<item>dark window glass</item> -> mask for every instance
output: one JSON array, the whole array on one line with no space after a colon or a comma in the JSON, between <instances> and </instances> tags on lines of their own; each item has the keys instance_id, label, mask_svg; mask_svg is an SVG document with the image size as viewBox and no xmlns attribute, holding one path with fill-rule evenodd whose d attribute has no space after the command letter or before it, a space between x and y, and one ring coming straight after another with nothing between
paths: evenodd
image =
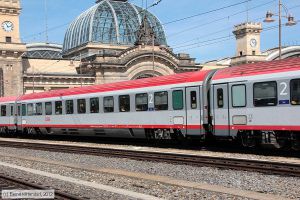
<instances>
[{"instance_id":1,"label":"dark window glass","mask_svg":"<svg viewBox=\"0 0 300 200\"><path fill-rule=\"evenodd\" d=\"M42 103L36 103L36 113L34 114L38 115L42 115L43 114L42 107Z\"/></svg>"},{"instance_id":2,"label":"dark window glass","mask_svg":"<svg viewBox=\"0 0 300 200\"><path fill-rule=\"evenodd\" d=\"M74 112L74 104L73 100L66 100L66 114L73 114Z\"/></svg>"},{"instance_id":3,"label":"dark window glass","mask_svg":"<svg viewBox=\"0 0 300 200\"><path fill-rule=\"evenodd\" d=\"M291 90L291 104L294 105L300 105L300 79L294 79L296 80L291 80L290 84Z\"/></svg>"},{"instance_id":4,"label":"dark window glass","mask_svg":"<svg viewBox=\"0 0 300 200\"><path fill-rule=\"evenodd\" d=\"M91 98L90 101L90 113L99 113L99 98Z\"/></svg>"},{"instance_id":5,"label":"dark window glass","mask_svg":"<svg viewBox=\"0 0 300 200\"><path fill-rule=\"evenodd\" d=\"M136 111L148 111L148 94L146 93L142 94L136 94Z\"/></svg>"},{"instance_id":6,"label":"dark window glass","mask_svg":"<svg viewBox=\"0 0 300 200\"><path fill-rule=\"evenodd\" d=\"M10 116L14 116L14 106L12 104L10 107Z\"/></svg>"},{"instance_id":7,"label":"dark window glass","mask_svg":"<svg viewBox=\"0 0 300 200\"><path fill-rule=\"evenodd\" d=\"M191 109L197 109L197 92L196 91L192 91L190 92L191 104Z\"/></svg>"},{"instance_id":8,"label":"dark window glass","mask_svg":"<svg viewBox=\"0 0 300 200\"><path fill-rule=\"evenodd\" d=\"M21 105L18 105L18 116L21 116Z\"/></svg>"},{"instance_id":9,"label":"dark window glass","mask_svg":"<svg viewBox=\"0 0 300 200\"><path fill-rule=\"evenodd\" d=\"M104 97L103 103L104 111L105 113L114 112L114 99L111 95L111 97Z\"/></svg>"},{"instance_id":10,"label":"dark window glass","mask_svg":"<svg viewBox=\"0 0 300 200\"><path fill-rule=\"evenodd\" d=\"M56 101L55 104L55 114L57 115L61 115L62 113L62 101Z\"/></svg>"},{"instance_id":11,"label":"dark window glass","mask_svg":"<svg viewBox=\"0 0 300 200\"><path fill-rule=\"evenodd\" d=\"M22 104L22 116L26 116L26 104Z\"/></svg>"},{"instance_id":12,"label":"dark window glass","mask_svg":"<svg viewBox=\"0 0 300 200\"><path fill-rule=\"evenodd\" d=\"M1 105L1 116L6 116L6 105Z\"/></svg>"},{"instance_id":13,"label":"dark window glass","mask_svg":"<svg viewBox=\"0 0 300 200\"><path fill-rule=\"evenodd\" d=\"M176 110L182 110L183 108L183 91L181 90L176 90L178 91L174 91L173 90L172 95L173 109Z\"/></svg>"},{"instance_id":14,"label":"dark window glass","mask_svg":"<svg viewBox=\"0 0 300 200\"><path fill-rule=\"evenodd\" d=\"M6 37L6 43L11 43L12 42L12 38L10 37Z\"/></svg>"},{"instance_id":15,"label":"dark window glass","mask_svg":"<svg viewBox=\"0 0 300 200\"><path fill-rule=\"evenodd\" d=\"M45 105L45 114L48 115L52 115L52 102L46 102Z\"/></svg>"},{"instance_id":16,"label":"dark window glass","mask_svg":"<svg viewBox=\"0 0 300 200\"><path fill-rule=\"evenodd\" d=\"M130 96L128 95L122 95L120 96L119 97L119 111L122 112L130 112Z\"/></svg>"},{"instance_id":17,"label":"dark window glass","mask_svg":"<svg viewBox=\"0 0 300 200\"><path fill-rule=\"evenodd\" d=\"M160 110L168 110L168 92L157 92L154 94L154 98L155 110L159 111Z\"/></svg>"},{"instance_id":18,"label":"dark window glass","mask_svg":"<svg viewBox=\"0 0 300 200\"><path fill-rule=\"evenodd\" d=\"M83 114L86 113L86 100L84 99L78 99L77 102L77 109L79 114Z\"/></svg>"},{"instance_id":19,"label":"dark window glass","mask_svg":"<svg viewBox=\"0 0 300 200\"><path fill-rule=\"evenodd\" d=\"M274 82L268 82L254 83L254 87L253 85L254 91L254 106L258 107L265 106L276 106L277 104L277 84L274 80Z\"/></svg>"},{"instance_id":20,"label":"dark window glass","mask_svg":"<svg viewBox=\"0 0 300 200\"><path fill-rule=\"evenodd\" d=\"M232 86L232 106L235 107L245 107L246 105L246 86L244 85L236 85Z\"/></svg>"},{"instance_id":21,"label":"dark window glass","mask_svg":"<svg viewBox=\"0 0 300 200\"><path fill-rule=\"evenodd\" d=\"M220 88L218 89L217 90L217 102L218 108L223 108L224 106L224 101L223 90L224 89Z\"/></svg>"},{"instance_id":22,"label":"dark window glass","mask_svg":"<svg viewBox=\"0 0 300 200\"><path fill-rule=\"evenodd\" d=\"M33 108L33 104L27 104L27 114L28 116L32 116L34 113Z\"/></svg>"}]
</instances>

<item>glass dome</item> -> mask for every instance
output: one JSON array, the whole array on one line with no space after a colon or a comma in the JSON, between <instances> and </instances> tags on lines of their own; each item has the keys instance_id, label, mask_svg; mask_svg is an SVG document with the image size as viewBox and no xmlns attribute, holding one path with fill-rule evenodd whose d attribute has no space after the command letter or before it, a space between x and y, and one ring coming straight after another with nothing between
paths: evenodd
<instances>
[{"instance_id":1,"label":"glass dome","mask_svg":"<svg viewBox=\"0 0 300 200\"><path fill-rule=\"evenodd\" d=\"M73 21L68 28L65 35L63 47L63 52L66 52L72 49L89 42L94 43L121 45L134 45L137 39L137 32L141 26L142 20L145 15L148 22L154 31L158 42L163 45L167 45L165 34L162 25L154 15L147 11L124 0L100 0L92 7L84 12Z\"/></svg>"}]
</instances>

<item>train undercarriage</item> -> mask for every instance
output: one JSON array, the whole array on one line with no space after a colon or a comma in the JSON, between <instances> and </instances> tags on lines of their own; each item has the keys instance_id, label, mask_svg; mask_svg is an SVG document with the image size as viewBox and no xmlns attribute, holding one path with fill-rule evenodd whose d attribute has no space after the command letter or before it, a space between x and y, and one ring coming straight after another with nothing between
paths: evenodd
<instances>
[{"instance_id":1,"label":"train undercarriage","mask_svg":"<svg viewBox=\"0 0 300 200\"><path fill-rule=\"evenodd\" d=\"M249 148L265 147L281 149L288 150L293 150L300 151L300 131L270 131L246 130L242 130L237 133L236 141L244 147ZM144 129L143 131L145 136L144 137L145 139L157 141L170 140L182 141L187 140L203 140L207 139L210 140L213 138L213 140L217 139L212 135L206 135L212 137L201 137L197 138L189 137L185 137L180 129ZM36 128L26 128L22 130L18 130L6 127L0 127L0 135L12 135L16 134L23 135L50 135L58 133L49 128L42 128L44 129ZM65 129L60 131L65 135L74 135L79 135L80 130L75 129L79 134L75 134L73 129ZM134 136L134 133L132 129L128 129L131 136ZM94 134L94 136L104 136L104 134ZM69 132L72 130L73 132Z\"/></svg>"},{"instance_id":2,"label":"train undercarriage","mask_svg":"<svg viewBox=\"0 0 300 200\"><path fill-rule=\"evenodd\" d=\"M248 130L246 131L239 131L237 137L238 140L242 146L250 148L253 148L261 146L267 147L271 147L289 150L290 149L296 150L299 151L300 149L300 132L294 131L259 131L255 130L255 131Z\"/></svg>"}]
</instances>

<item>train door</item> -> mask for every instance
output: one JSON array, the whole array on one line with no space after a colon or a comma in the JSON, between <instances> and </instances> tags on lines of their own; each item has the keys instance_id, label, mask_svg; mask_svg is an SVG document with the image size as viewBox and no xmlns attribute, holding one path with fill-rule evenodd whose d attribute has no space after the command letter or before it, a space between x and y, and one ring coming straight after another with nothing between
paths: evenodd
<instances>
[{"instance_id":1,"label":"train door","mask_svg":"<svg viewBox=\"0 0 300 200\"><path fill-rule=\"evenodd\" d=\"M17 126L21 125L22 118L21 117L21 113L22 105L21 104L17 104L17 114L15 118L16 122L15 120L15 124L17 124Z\"/></svg>"},{"instance_id":2,"label":"train door","mask_svg":"<svg viewBox=\"0 0 300 200\"><path fill-rule=\"evenodd\" d=\"M196 87L187 87L186 90L186 114L187 112L186 123L187 135L199 136L203 134L202 130L202 120L201 115L200 92L200 87L198 86Z\"/></svg>"},{"instance_id":3,"label":"train door","mask_svg":"<svg viewBox=\"0 0 300 200\"><path fill-rule=\"evenodd\" d=\"M228 85L226 82L225 84L221 84L213 85L213 116L214 134L217 136L228 136L230 135L230 131L229 106L229 96Z\"/></svg>"},{"instance_id":4,"label":"train door","mask_svg":"<svg viewBox=\"0 0 300 200\"><path fill-rule=\"evenodd\" d=\"M9 104L8 108L9 124L9 126L10 124L9 129L12 130L14 129L15 119L15 104Z\"/></svg>"}]
</instances>

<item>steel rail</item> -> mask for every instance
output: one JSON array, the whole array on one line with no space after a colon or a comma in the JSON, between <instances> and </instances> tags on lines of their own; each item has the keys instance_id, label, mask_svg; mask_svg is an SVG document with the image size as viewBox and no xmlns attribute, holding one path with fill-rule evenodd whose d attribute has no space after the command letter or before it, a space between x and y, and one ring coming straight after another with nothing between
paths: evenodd
<instances>
[{"instance_id":1,"label":"steel rail","mask_svg":"<svg viewBox=\"0 0 300 200\"><path fill-rule=\"evenodd\" d=\"M50 186L43 186L42 184L34 183L26 179L19 178L7 175L3 173L0 173L0 184L1 182L0 189L0 194L3 189L12 190L18 189L19 190L23 189L26 190L46 190L53 189L48 187ZM60 200L79 200L88 199L85 197L78 197L56 189L55 192L55 199Z\"/></svg>"},{"instance_id":2,"label":"steel rail","mask_svg":"<svg viewBox=\"0 0 300 200\"><path fill-rule=\"evenodd\" d=\"M213 167L223 169L229 169L247 171L258 172L266 174L273 174L287 176L293 176L300 177L300 164L292 163L287 163L270 161L254 160L250 160L234 158L214 157L209 156L193 155L182 154L172 153L143 151L137 150L124 150L108 148L84 147L80 146L57 144L34 143L20 142L4 141L0 141L0 146L12 147L17 148L25 148L46 151L80 154L98 156L112 157L125 158L137 160L168 163L184 165L188 165L202 167Z\"/></svg>"}]
</instances>

